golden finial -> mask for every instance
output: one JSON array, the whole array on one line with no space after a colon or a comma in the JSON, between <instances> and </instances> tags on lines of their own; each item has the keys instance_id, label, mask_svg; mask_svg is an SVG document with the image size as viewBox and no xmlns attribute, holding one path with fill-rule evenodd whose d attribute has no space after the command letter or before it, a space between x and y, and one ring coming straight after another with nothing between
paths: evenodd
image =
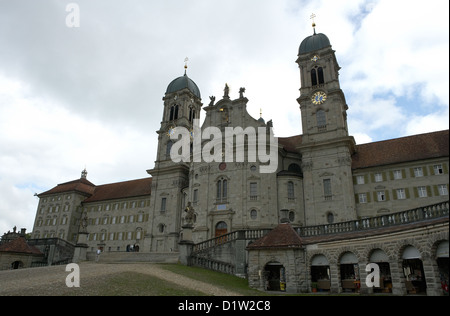
<instances>
[{"instance_id":1,"label":"golden finial","mask_svg":"<svg viewBox=\"0 0 450 316\"><path fill-rule=\"evenodd\" d=\"M262 108L260 108L260 118L262 118Z\"/></svg>"},{"instance_id":2,"label":"golden finial","mask_svg":"<svg viewBox=\"0 0 450 316\"><path fill-rule=\"evenodd\" d=\"M315 31L316 24L314 18L315 20L316 16L313 12L310 18L313 22L312 25L312 26L314 30L314 34L316 34L316 29Z\"/></svg>"},{"instance_id":3,"label":"golden finial","mask_svg":"<svg viewBox=\"0 0 450 316\"><path fill-rule=\"evenodd\" d=\"M184 65L185 71L185 76L187 71L188 65L187 64L189 60L189 59L187 56L184 61L185 61L185 67Z\"/></svg>"}]
</instances>

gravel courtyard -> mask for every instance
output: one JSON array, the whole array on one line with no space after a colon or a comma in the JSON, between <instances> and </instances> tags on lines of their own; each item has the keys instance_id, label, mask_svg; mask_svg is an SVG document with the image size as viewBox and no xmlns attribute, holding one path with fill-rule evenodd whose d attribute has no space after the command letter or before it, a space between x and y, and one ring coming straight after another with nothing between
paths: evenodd
<instances>
[{"instance_id":1,"label":"gravel courtyard","mask_svg":"<svg viewBox=\"0 0 450 316\"><path fill-rule=\"evenodd\" d=\"M240 294L231 292L219 287L196 280L168 271L155 264L138 263L126 264L107 264L88 262L80 263L80 288L70 288L66 286L66 278L72 271L65 272L66 266L55 266L15 270L0 271L0 296L22 295L41 296L72 295L106 295L102 286L108 287L109 293L114 293L110 280L115 280L116 284L120 287L127 276L131 277L138 280L148 276L146 287L151 288L161 287L166 284L170 284L180 288L184 292L192 290L192 295L224 296L236 296ZM140 295L130 289L129 293L119 292L120 295ZM133 288L132 284L129 288Z\"/></svg>"}]
</instances>

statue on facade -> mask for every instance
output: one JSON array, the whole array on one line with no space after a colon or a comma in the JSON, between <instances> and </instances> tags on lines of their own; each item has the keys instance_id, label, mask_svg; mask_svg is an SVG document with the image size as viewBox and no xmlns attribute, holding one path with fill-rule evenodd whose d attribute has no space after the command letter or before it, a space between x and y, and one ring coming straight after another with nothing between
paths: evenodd
<instances>
[{"instance_id":1,"label":"statue on facade","mask_svg":"<svg viewBox=\"0 0 450 316\"><path fill-rule=\"evenodd\" d=\"M84 212L81 219L79 232L82 233L87 233L88 220L87 213L88 212Z\"/></svg>"},{"instance_id":2,"label":"statue on facade","mask_svg":"<svg viewBox=\"0 0 450 316\"><path fill-rule=\"evenodd\" d=\"M214 106L214 105L216 98L215 96L210 96L210 98L211 102L210 102L209 106Z\"/></svg>"},{"instance_id":3,"label":"statue on facade","mask_svg":"<svg viewBox=\"0 0 450 316\"><path fill-rule=\"evenodd\" d=\"M185 224L187 225L191 225L194 223L194 219L195 213L194 209L191 204L191 202L188 202L188 204L184 210L186 214L185 217Z\"/></svg>"},{"instance_id":4,"label":"statue on facade","mask_svg":"<svg viewBox=\"0 0 450 316\"><path fill-rule=\"evenodd\" d=\"M241 87L239 91L240 97L240 99L243 99L244 98L244 94L246 90L244 87Z\"/></svg>"},{"instance_id":5,"label":"statue on facade","mask_svg":"<svg viewBox=\"0 0 450 316\"><path fill-rule=\"evenodd\" d=\"M229 84L226 84L224 90L224 98L225 98L229 99L229 95L230 89L228 85Z\"/></svg>"}]
</instances>

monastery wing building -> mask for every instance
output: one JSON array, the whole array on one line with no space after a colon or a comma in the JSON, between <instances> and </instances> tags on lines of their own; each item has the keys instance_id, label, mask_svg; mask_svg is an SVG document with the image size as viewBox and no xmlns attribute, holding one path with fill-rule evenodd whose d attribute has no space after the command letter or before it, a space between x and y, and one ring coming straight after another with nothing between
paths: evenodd
<instances>
[{"instance_id":1,"label":"monastery wing building","mask_svg":"<svg viewBox=\"0 0 450 316\"><path fill-rule=\"evenodd\" d=\"M79 243L80 227L84 226L86 237L83 243L89 253L101 249L106 257L110 253L179 254L182 262L247 277L251 286L256 288L294 292L325 291L337 292L354 291L375 291L400 294L424 293L440 296L448 280L449 130L358 145L348 131L347 116L348 106L339 81L340 66L327 36L315 32L300 44L297 62L300 73L300 106L302 131L292 137L280 138L273 145L272 122L254 118L248 113L244 87L233 99L226 84L221 100L211 97L207 105L203 104L199 87L186 73L169 84L163 99L161 124L158 131L158 147L156 161L147 178L117 183L98 185L89 182L85 169L79 179L63 183L40 194L32 236L36 240L59 238L75 245ZM186 131L191 138L186 161L174 162L172 153L180 153L173 136L179 130ZM383 283L374 289L364 285L366 263L379 263ZM224 139L209 144L203 134L213 131L225 135L228 129L234 132L231 143ZM276 159L262 160L251 156L265 146L265 153L274 150ZM203 109L207 115L201 126L195 126ZM209 162L199 155L206 152L215 159ZM269 164L275 164L272 172L260 172ZM242 145L236 141L239 137L245 141ZM266 143L252 142L263 138ZM204 138L196 138L200 131ZM201 153L194 146L201 146Z\"/></svg>"}]
</instances>

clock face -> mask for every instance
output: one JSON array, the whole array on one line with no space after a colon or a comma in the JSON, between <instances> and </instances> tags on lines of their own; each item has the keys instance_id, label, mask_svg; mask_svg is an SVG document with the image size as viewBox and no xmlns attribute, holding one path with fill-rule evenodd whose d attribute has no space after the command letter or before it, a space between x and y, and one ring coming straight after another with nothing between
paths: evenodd
<instances>
[{"instance_id":1,"label":"clock face","mask_svg":"<svg viewBox=\"0 0 450 316\"><path fill-rule=\"evenodd\" d=\"M175 133L175 128L176 127L172 126L168 129L167 134L167 136L170 137L174 135Z\"/></svg>"},{"instance_id":2,"label":"clock face","mask_svg":"<svg viewBox=\"0 0 450 316\"><path fill-rule=\"evenodd\" d=\"M317 92L313 95L312 100L312 102L317 105L319 104L323 104L326 100L327 99L327 95L323 92Z\"/></svg>"}]
</instances>

